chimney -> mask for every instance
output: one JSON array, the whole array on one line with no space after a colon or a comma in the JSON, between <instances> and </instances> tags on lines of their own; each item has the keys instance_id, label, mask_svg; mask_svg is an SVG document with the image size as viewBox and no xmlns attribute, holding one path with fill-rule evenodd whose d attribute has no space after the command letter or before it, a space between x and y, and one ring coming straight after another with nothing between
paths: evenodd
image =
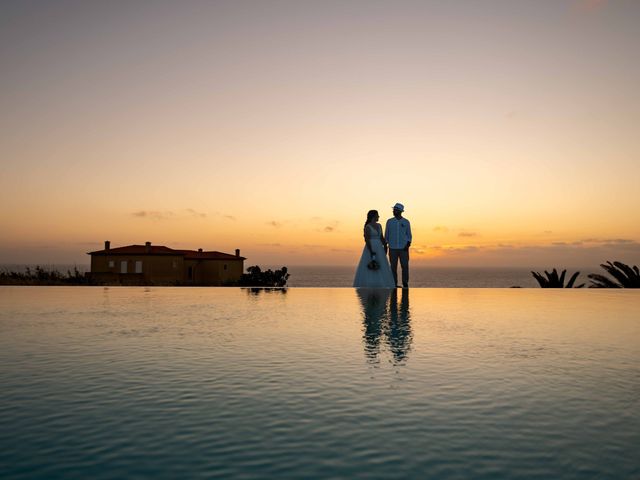
<instances>
[{"instance_id":1,"label":"chimney","mask_svg":"<svg viewBox=\"0 0 640 480\"><path fill-rule=\"evenodd\" d=\"M151 253L151 242L147 241L145 244L145 253Z\"/></svg>"},{"instance_id":2,"label":"chimney","mask_svg":"<svg viewBox=\"0 0 640 480\"><path fill-rule=\"evenodd\" d=\"M198 250L198 253L202 253L203 251L202 247L201 249L200 247Z\"/></svg>"},{"instance_id":3,"label":"chimney","mask_svg":"<svg viewBox=\"0 0 640 480\"><path fill-rule=\"evenodd\" d=\"M108 240L104 242L104 250L109 251L110 249L110 240L109 242Z\"/></svg>"},{"instance_id":4,"label":"chimney","mask_svg":"<svg viewBox=\"0 0 640 480\"><path fill-rule=\"evenodd\" d=\"M235 256L238 257L240 256L240 249L236 249L235 252Z\"/></svg>"}]
</instances>

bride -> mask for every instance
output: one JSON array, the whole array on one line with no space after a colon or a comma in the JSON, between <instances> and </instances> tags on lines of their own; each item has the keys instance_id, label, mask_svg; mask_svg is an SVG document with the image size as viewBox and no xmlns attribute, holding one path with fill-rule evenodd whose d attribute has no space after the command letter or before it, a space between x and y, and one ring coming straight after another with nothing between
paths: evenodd
<instances>
[{"instance_id":1,"label":"bride","mask_svg":"<svg viewBox=\"0 0 640 480\"><path fill-rule=\"evenodd\" d=\"M361 258L356 271L353 286L357 288L361 287L376 288L396 288L395 283L386 254L387 250L387 244L382 233L382 226L378 223L379 217L377 210L370 210L367 215L367 219L364 228L364 234L365 244Z\"/></svg>"}]
</instances>

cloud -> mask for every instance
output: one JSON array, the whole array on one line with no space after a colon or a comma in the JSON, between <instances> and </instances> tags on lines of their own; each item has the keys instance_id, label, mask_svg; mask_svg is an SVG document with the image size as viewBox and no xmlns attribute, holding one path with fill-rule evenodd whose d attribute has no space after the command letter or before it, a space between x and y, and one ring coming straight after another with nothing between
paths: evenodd
<instances>
[{"instance_id":1,"label":"cloud","mask_svg":"<svg viewBox=\"0 0 640 480\"><path fill-rule=\"evenodd\" d=\"M411 248L411 253L419 255L423 255L429 253L428 250L431 249L437 249L442 247L432 247L425 245L413 245Z\"/></svg>"},{"instance_id":2,"label":"cloud","mask_svg":"<svg viewBox=\"0 0 640 480\"><path fill-rule=\"evenodd\" d=\"M266 247L279 247L283 246L279 243L261 243L256 245Z\"/></svg>"},{"instance_id":3,"label":"cloud","mask_svg":"<svg viewBox=\"0 0 640 480\"><path fill-rule=\"evenodd\" d=\"M266 221L266 225L272 226L272 227L276 228L280 228L284 225L280 222L278 222L274 220L271 221L267 222Z\"/></svg>"},{"instance_id":4,"label":"cloud","mask_svg":"<svg viewBox=\"0 0 640 480\"><path fill-rule=\"evenodd\" d=\"M236 219L238 218L230 214L225 213L225 212L216 211L212 213L215 216L221 217L228 220L234 221L238 220Z\"/></svg>"},{"instance_id":5,"label":"cloud","mask_svg":"<svg viewBox=\"0 0 640 480\"><path fill-rule=\"evenodd\" d=\"M319 226L314 228L314 231L319 232L327 233L331 233L337 231L340 223L338 220L329 220L325 218L317 216L309 218L309 221Z\"/></svg>"},{"instance_id":6,"label":"cloud","mask_svg":"<svg viewBox=\"0 0 640 480\"><path fill-rule=\"evenodd\" d=\"M638 243L633 240L629 239L608 239L603 241L603 243L608 244L615 244L620 245L625 244L629 244Z\"/></svg>"},{"instance_id":7,"label":"cloud","mask_svg":"<svg viewBox=\"0 0 640 480\"><path fill-rule=\"evenodd\" d=\"M585 274L597 272L599 265L607 260L618 261L631 265L637 265L640 260L640 241L627 238L594 239L555 241L540 245L511 243L507 242L482 245L417 245L411 250L419 264L428 265L471 267L514 267L531 269L574 268Z\"/></svg>"},{"instance_id":8,"label":"cloud","mask_svg":"<svg viewBox=\"0 0 640 480\"><path fill-rule=\"evenodd\" d=\"M143 219L148 219L156 221L167 220L171 218L198 218L202 219L207 217L206 213L199 212L191 208L188 208L181 210L177 213L173 211L140 210L131 213L132 216Z\"/></svg>"},{"instance_id":9,"label":"cloud","mask_svg":"<svg viewBox=\"0 0 640 480\"><path fill-rule=\"evenodd\" d=\"M566 242L560 241L556 241L558 242L552 242L551 245L556 246L562 247L575 246L582 246L584 243L581 241Z\"/></svg>"},{"instance_id":10,"label":"cloud","mask_svg":"<svg viewBox=\"0 0 640 480\"><path fill-rule=\"evenodd\" d=\"M473 245L463 246L447 246L435 245L427 247L425 246L419 247L419 250L425 251L427 249L436 251L440 254L453 254L474 253L482 249L477 246Z\"/></svg>"},{"instance_id":11,"label":"cloud","mask_svg":"<svg viewBox=\"0 0 640 480\"><path fill-rule=\"evenodd\" d=\"M503 265L508 266L525 265L531 268L564 268L573 267L580 268L595 267L607 260L616 260L635 265L640 255L640 242L633 241L618 243L604 242L584 244L579 242L555 242L545 245L523 245L512 248L505 248L500 245L483 247L481 257L485 264ZM444 249L443 254L454 253Z\"/></svg>"},{"instance_id":12,"label":"cloud","mask_svg":"<svg viewBox=\"0 0 640 480\"><path fill-rule=\"evenodd\" d=\"M184 211L186 211L188 215L200 218L206 218L207 215L204 213L198 212L193 209L189 208Z\"/></svg>"},{"instance_id":13,"label":"cloud","mask_svg":"<svg viewBox=\"0 0 640 480\"><path fill-rule=\"evenodd\" d=\"M449 251L457 254L462 253L474 253L479 251L480 247L473 245L463 247L459 248L450 248Z\"/></svg>"},{"instance_id":14,"label":"cloud","mask_svg":"<svg viewBox=\"0 0 640 480\"><path fill-rule=\"evenodd\" d=\"M457 235L460 237L475 237L479 236L477 232L461 232Z\"/></svg>"},{"instance_id":15,"label":"cloud","mask_svg":"<svg viewBox=\"0 0 640 480\"><path fill-rule=\"evenodd\" d=\"M154 220L166 220L174 216L174 212L168 211L160 212L162 211L155 211L141 210L132 213L132 216L139 218L146 218Z\"/></svg>"},{"instance_id":16,"label":"cloud","mask_svg":"<svg viewBox=\"0 0 640 480\"><path fill-rule=\"evenodd\" d=\"M574 10L580 12L589 14L595 12L604 8L607 3L607 0L575 0L573 6Z\"/></svg>"},{"instance_id":17,"label":"cloud","mask_svg":"<svg viewBox=\"0 0 640 480\"><path fill-rule=\"evenodd\" d=\"M615 239L606 239L590 238L586 238L588 239L583 239L579 241L580 243L599 244L605 244L609 245L611 244L616 245L633 244L638 242L634 241L636 240L619 238Z\"/></svg>"},{"instance_id":18,"label":"cloud","mask_svg":"<svg viewBox=\"0 0 640 480\"><path fill-rule=\"evenodd\" d=\"M449 231L449 229L445 226L437 226L433 228L434 233L435 232L440 232L445 233Z\"/></svg>"},{"instance_id":19,"label":"cloud","mask_svg":"<svg viewBox=\"0 0 640 480\"><path fill-rule=\"evenodd\" d=\"M542 234L548 234L546 235L551 234L554 232L550 230L546 230L542 232L544 233Z\"/></svg>"}]
</instances>

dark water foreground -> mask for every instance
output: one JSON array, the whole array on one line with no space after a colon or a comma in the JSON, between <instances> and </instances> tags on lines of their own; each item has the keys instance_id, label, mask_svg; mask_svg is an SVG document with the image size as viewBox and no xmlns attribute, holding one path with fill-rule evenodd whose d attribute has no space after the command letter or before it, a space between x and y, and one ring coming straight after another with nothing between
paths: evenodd
<instances>
[{"instance_id":1,"label":"dark water foreground","mask_svg":"<svg viewBox=\"0 0 640 480\"><path fill-rule=\"evenodd\" d=\"M286 292L198 288L0 287L0 478L251 478L624 479L640 477L640 291L441 289L382 292L341 289L291 289Z\"/></svg>"}]
</instances>

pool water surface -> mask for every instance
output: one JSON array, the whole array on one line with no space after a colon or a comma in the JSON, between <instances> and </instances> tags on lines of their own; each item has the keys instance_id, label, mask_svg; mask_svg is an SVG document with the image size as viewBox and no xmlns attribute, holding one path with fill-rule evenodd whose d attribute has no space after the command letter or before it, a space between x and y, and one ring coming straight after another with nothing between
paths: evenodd
<instances>
[{"instance_id":1,"label":"pool water surface","mask_svg":"<svg viewBox=\"0 0 640 480\"><path fill-rule=\"evenodd\" d=\"M16 479L214 478L630 479L640 477L640 297L636 291L519 289L448 289L374 290L295 288L274 291L227 288L59 287L0 287L0 477Z\"/></svg>"}]
</instances>

